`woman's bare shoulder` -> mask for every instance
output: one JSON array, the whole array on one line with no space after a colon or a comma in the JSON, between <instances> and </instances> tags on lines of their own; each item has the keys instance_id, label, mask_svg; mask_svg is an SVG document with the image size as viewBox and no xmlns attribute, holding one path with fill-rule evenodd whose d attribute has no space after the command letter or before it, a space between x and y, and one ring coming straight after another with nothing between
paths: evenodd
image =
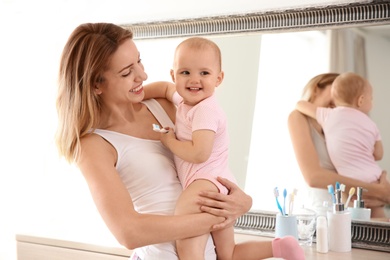
<instances>
[{"instance_id":1,"label":"woman's bare shoulder","mask_svg":"<svg viewBox=\"0 0 390 260\"><path fill-rule=\"evenodd\" d=\"M164 98L159 98L155 100L158 101L165 111L169 116L173 123L174 121L175 123L176 107L173 103L168 100Z\"/></svg>"},{"instance_id":2,"label":"woman's bare shoulder","mask_svg":"<svg viewBox=\"0 0 390 260\"><path fill-rule=\"evenodd\" d=\"M292 124L298 122L302 123L303 122L307 122L307 120L306 116L297 110L292 110L294 111L291 111L288 117L288 122L290 126Z\"/></svg>"},{"instance_id":3,"label":"woman's bare shoulder","mask_svg":"<svg viewBox=\"0 0 390 260\"><path fill-rule=\"evenodd\" d=\"M97 145L104 140L100 135L93 133L89 133L80 138L80 142L82 146Z\"/></svg>"},{"instance_id":4,"label":"woman's bare shoulder","mask_svg":"<svg viewBox=\"0 0 390 260\"><path fill-rule=\"evenodd\" d=\"M114 147L100 135L93 133L91 133L84 136L80 139L80 150L79 161L80 159L89 160L89 158L94 158L94 160L97 158L106 158L104 159L111 158L115 161L116 159L116 151Z\"/></svg>"}]
</instances>

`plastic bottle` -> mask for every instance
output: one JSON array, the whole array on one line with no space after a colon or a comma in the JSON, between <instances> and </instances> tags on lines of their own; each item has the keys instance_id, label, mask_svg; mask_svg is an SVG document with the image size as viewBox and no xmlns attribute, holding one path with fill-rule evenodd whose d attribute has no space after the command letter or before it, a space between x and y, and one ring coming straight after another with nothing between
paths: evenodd
<instances>
[{"instance_id":1,"label":"plastic bottle","mask_svg":"<svg viewBox=\"0 0 390 260\"><path fill-rule=\"evenodd\" d=\"M318 218L317 216L316 233L316 246L317 252L322 253L327 253L328 251L328 227L327 220L325 216L319 216Z\"/></svg>"},{"instance_id":2,"label":"plastic bottle","mask_svg":"<svg viewBox=\"0 0 390 260\"><path fill-rule=\"evenodd\" d=\"M351 216L352 220L356 220L369 221L371 217L371 209L367 208L365 208L364 201L362 198L363 187L358 187L357 190L357 200L354 201L354 206L353 208L349 208L347 209L351 212Z\"/></svg>"},{"instance_id":3,"label":"plastic bottle","mask_svg":"<svg viewBox=\"0 0 390 260\"><path fill-rule=\"evenodd\" d=\"M329 251L340 252L347 252L351 251L351 216L350 212L344 209L344 205L341 201L341 191L337 190L335 194L336 202L333 206L333 211L328 211L327 214L328 225L328 229L329 237L328 235L329 247Z\"/></svg>"}]
</instances>

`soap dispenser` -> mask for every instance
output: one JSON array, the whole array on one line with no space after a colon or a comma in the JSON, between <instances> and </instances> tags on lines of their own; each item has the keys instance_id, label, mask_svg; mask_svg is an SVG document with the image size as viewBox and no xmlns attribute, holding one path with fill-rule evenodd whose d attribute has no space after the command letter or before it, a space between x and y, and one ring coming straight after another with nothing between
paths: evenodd
<instances>
[{"instance_id":1,"label":"soap dispenser","mask_svg":"<svg viewBox=\"0 0 390 260\"><path fill-rule=\"evenodd\" d=\"M347 252L351 251L351 214L349 211L344 209L344 205L341 200L341 190L339 189L334 192L335 202L332 210L327 212L328 226L328 234L329 250L336 252Z\"/></svg>"},{"instance_id":2,"label":"soap dispenser","mask_svg":"<svg viewBox=\"0 0 390 260\"><path fill-rule=\"evenodd\" d=\"M354 207L352 208L348 208L348 209L351 213L351 218L354 220L369 221L371 217L371 209L367 208L365 208L364 201L362 198L363 188L361 187L357 187L357 198L354 202Z\"/></svg>"}]
</instances>

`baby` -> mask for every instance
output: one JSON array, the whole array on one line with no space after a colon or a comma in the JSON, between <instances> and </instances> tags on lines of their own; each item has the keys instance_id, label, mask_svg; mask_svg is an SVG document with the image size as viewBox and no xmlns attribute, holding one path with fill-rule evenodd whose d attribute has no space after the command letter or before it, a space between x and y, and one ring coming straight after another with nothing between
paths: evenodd
<instances>
[{"instance_id":1,"label":"baby","mask_svg":"<svg viewBox=\"0 0 390 260\"><path fill-rule=\"evenodd\" d=\"M156 97L163 97L174 102L177 106L175 132L170 129L165 133L161 133L161 142L173 152L179 178L184 190L176 203L175 215L185 215L189 213L200 212L199 207L192 199L202 190L209 190L227 194L229 190L218 182L217 177L221 177L236 181L228 166L228 156L229 140L227 128L227 120L223 110L218 104L215 94L215 89L223 82L224 74L221 68L221 53L219 47L213 42L203 37L192 37L179 44L175 51L174 62L171 72L171 76L175 85L167 84L165 89L156 84L145 86L145 98ZM272 257L279 257L290 260L305 259L303 250L299 245L296 239L290 236L275 239L271 241L255 241L242 244L235 244L234 237L234 226L225 229L213 231L212 235L216 248L218 259L260 259ZM207 236L201 236L188 239L176 241L178 254L180 259L202 259Z\"/></svg>"}]
</instances>

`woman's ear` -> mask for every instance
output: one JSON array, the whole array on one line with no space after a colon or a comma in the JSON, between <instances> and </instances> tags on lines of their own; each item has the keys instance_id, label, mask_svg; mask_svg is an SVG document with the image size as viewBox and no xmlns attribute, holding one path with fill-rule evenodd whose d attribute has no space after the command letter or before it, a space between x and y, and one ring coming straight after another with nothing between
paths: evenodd
<instances>
[{"instance_id":1,"label":"woman's ear","mask_svg":"<svg viewBox=\"0 0 390 260\"><path fill-rule=\"evenodd\" d=\"M96 95L100 95L102 92L100 88L99 89L98 84L94 86L94 92Z\"/></svg>"}]
</instances>

